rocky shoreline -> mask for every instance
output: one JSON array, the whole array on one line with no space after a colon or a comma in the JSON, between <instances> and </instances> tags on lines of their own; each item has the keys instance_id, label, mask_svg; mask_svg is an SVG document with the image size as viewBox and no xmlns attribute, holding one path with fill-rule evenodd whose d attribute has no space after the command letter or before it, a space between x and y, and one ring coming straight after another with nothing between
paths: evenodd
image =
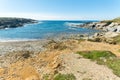
<instances>
[{"instance_id":1,"label":"rocky shoreline","mask_svg":"<svg viewBox=\"0 0 120 80\"><path fill-rule=\"evenodd\" d=\"M97 22L92 22L79 25L76 25L76 27L80 27L94 29L102 31L97 33L96 33L87 39L89 39L91 41L100 42L104 42L112 44L116 44L117 43L115 39L113 38L119 36L120 34L120 18L116 18L112 20L101 21Z\"/></svg>"},{"instance_id":2,"label":"rocky shoreline","mask_svg":"<svg viewBox=\"0 0 120 80\"><path fill-rule=\"evenodd\" d=\"M101 78L104 80L120 80L120 77L115 75L111 69L104 65L100 65L95 62L85 58L75 53L78 51L83 51L87 52L96 50L99 51L109 51L116 55L117 56L115 60L118 60L119 55L120 57L120 53L119 50L120 46L119 44L113 45L115 44L110 44L102 42L101 40L111 43L113 43L111 41L112 37L119 35L119 32L115 32L112 30L108 31L104 31L100 33L96 33L91 37L90 37L83 35L71 35L71 37L69 38L64 38L53 40L38 40L34 41L10 42L0 42L0 80L55 80L57 79L53 79L59 74L73 74L68 76L74 78L69 80L101 80ZM96 26L99 24L103 26L103 23L99 22L93 24L101 30L100 26ZM89 39L96 39L96 41L89 41ZM89 23L85 24L83 25L90 25L94 23ZM81 27L86 27L91 28L90 26L83 26ZM116 25L117 26L119 26L118 22ZM110 26L110 25L111 24L107 25ZM111 25L113 24L112 22ZM112 28L114 27L113 25ZM92 28L95 29L97 28ZM62 77L64 76L59 76Z\"/></svg>"},{"instance_id":3,"label":"rocky shoreline","mask_svg":"<svg viewBox=\"0 0 120 80\"><path fill-rule=\"evenodd\" d=\"M100 30L107 32L120 32L120 24L115 22L106 22L102 21L100 22L96 22L88 23L81 25L78 26L88 28Z\"/></svg>"},{"instance_id":4,"label":"rocky shoreline","mask_svg":"<svg viewBox=\"0 0 120 80\"><path fill-rule=\"evenodd\" d=\"M32 19L18 18L0 18L0 29L13 28L21 27L25 25L26 24L31 24L39 22L37 21Z\"/></svg>"},{"instance_id":5,"label":"rocky shoreline","mask_svg":"<svg viewBox=\"0 0 120 80\"><path fill-rule=\"evenodd\" d=\"M119 80L120 78L113 74L111 70L105 66L103 65L99 65L94 62L90 61L92 60L85 59L77 54L76 55L76 51L91 50L109 50L114 52L118 51L118 47L120 47L116 45L112 45L112 47L108 44L99 43L84 41L85 40L82 41L71 39L67 40L55 41L54 40L42 41L36 41L18 42L12 42L0 43L0 48L1 53L5 51L6 52L5 54L0 56L0 80L46 80L46 75L48 79L49 80L55 80L53 76L59 73L64 74L71 74L75 75L75 78L77 78L72 80L81 80L89 78L87 79L97 80L101 80L101 76L104 80L111 80L109 79ZM96 45L100 47L102 48L96 48ZM94 67L94 71L93 69Z\"/></svg>"}]
</instances>

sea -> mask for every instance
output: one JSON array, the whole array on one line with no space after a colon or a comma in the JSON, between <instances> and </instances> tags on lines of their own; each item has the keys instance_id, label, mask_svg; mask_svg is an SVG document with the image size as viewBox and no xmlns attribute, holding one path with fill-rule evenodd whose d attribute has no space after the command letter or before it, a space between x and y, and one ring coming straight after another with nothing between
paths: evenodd
<instances>
[{"instance_id":1,"label":"sea","mask_svg":"<svg viewBox=\"0 0 120 80\"><path fill-rule=\"evenodd\" d=\"M27 24L22 27L15 28L11 28L1 29L0 32L0 42L5 41L19 41L38 40L42 39L57 38L60 36L65 37L69 37L67 36L81 34L91 35L97 32L99 31L97 30L87 28L83 28L74 26L74 25L78 25L83 24L90 22L97 22L95 21L89 20L81 21L83 20L79 21L70 21L68 20L64 21L60 20L62 21L58 20L43 20L45 21L40 20L38 23L32 24Z\"/></svg>"}]
</instances>

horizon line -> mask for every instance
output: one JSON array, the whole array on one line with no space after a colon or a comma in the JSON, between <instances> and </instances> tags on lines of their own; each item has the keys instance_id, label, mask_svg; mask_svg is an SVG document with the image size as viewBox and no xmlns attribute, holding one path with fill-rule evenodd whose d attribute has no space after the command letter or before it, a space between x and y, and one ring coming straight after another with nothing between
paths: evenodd
<instances>
[{"instance_id":1,"label":"horizon line","mask_svg":"<svg viewBox=\"0 0 120 80\"><path fill-rule=\"evenodd\" d=\"M45 21L49 20L54 21L67 21L65 20L69 21L73 20L74 21L83 21L81 20L88 21L92 21L90 20L94 21L98 21L107 20L112 20L110 19L37 19L30 17L32 18L28 17L16 17L10 16L12 17L8 16L9 17L5 16L0 16L0 18L22 18L29 19L40 20Z\"/></svg>"}]
</instances>

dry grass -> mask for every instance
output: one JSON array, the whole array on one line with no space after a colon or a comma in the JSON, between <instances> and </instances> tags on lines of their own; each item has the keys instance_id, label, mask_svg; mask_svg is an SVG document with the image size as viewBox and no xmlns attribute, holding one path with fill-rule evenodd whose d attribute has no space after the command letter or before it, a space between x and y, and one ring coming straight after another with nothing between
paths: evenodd
<instances>
[{"instance_id":1,"label":"dry grass","mask_svg":"<svg viewBox=\"0 0 120 80\"><path fill-rule=\"evenodd\" d=\"M85 58L90 59L97 62L99 64L105 65L109 67L109 68L113 70L113 73L120 77L120 59L118 58L112 53L108 51L84 51L82 52L77 52L77 54L79 54L83 56Z\"/></svg>"},{"instance_id":2,"label":"dry grass","mask_svg":"<svg viewBox=\"0 0 120 80\"><path fill-rule=\"evenodd\" d=\"M110 51L118 56L120 56L120 55L119 51L120 47L119 45L114 45L105 43L101 43L85 41L71 40L67 40L69 41L64 41L59 43L53 42L49 44L48 44L47 48L49 49L45 51L37 54L35 54L32 52L24 52L22 55L21 52L18 52L18 55L16 51L14 57L13 54L9 55L7 55L11 57L6 57L3 59L10 60L11 60L11 64L7 64L7 67L2 69L0 69L0 75L4 77L7 80L7 79L6 75L7 76L12 79L13 77L14 79L12 80L22 80L30 78L33 79L39 79L39 80L44 77L43 76L43 75L48 73L53 74L55 73L57 68L60 66L61 60L59 59L59 55L62 54L67 54L72 53L78 51L86 51L99 50L103 50L101 51L105 50ZM5 75L2 75L4 70L8 72L9 73L5 73ZM57 46L57 47L54 46L58 45ZM65 46L66 48L63 47ZM60 49L59 47L60 45ZM10 80L9 78L8 80ZM35 56L32 56L33 55ZM14 59L16 60L13 60Z\"/></svg>"}]
</instances>

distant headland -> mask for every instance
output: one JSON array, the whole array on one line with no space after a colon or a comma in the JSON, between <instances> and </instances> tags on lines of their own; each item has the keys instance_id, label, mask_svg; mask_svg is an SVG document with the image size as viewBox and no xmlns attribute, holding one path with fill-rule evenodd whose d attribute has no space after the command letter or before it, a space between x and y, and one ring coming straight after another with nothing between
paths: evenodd
<instances>
[{"instance_id":1,"label":"distant headland","mask_svg":"<svg viewBox=\"0 0 120 80\"><path fill-rule=\"evenodd\" d=\"M9 18L5 17L1 17L0 20L0 29L11 28L15 28L24 26L26 24L37 23L37 20L30 19L20 18L11 18L7 17Z\"/></svg>"}]
</instances>

